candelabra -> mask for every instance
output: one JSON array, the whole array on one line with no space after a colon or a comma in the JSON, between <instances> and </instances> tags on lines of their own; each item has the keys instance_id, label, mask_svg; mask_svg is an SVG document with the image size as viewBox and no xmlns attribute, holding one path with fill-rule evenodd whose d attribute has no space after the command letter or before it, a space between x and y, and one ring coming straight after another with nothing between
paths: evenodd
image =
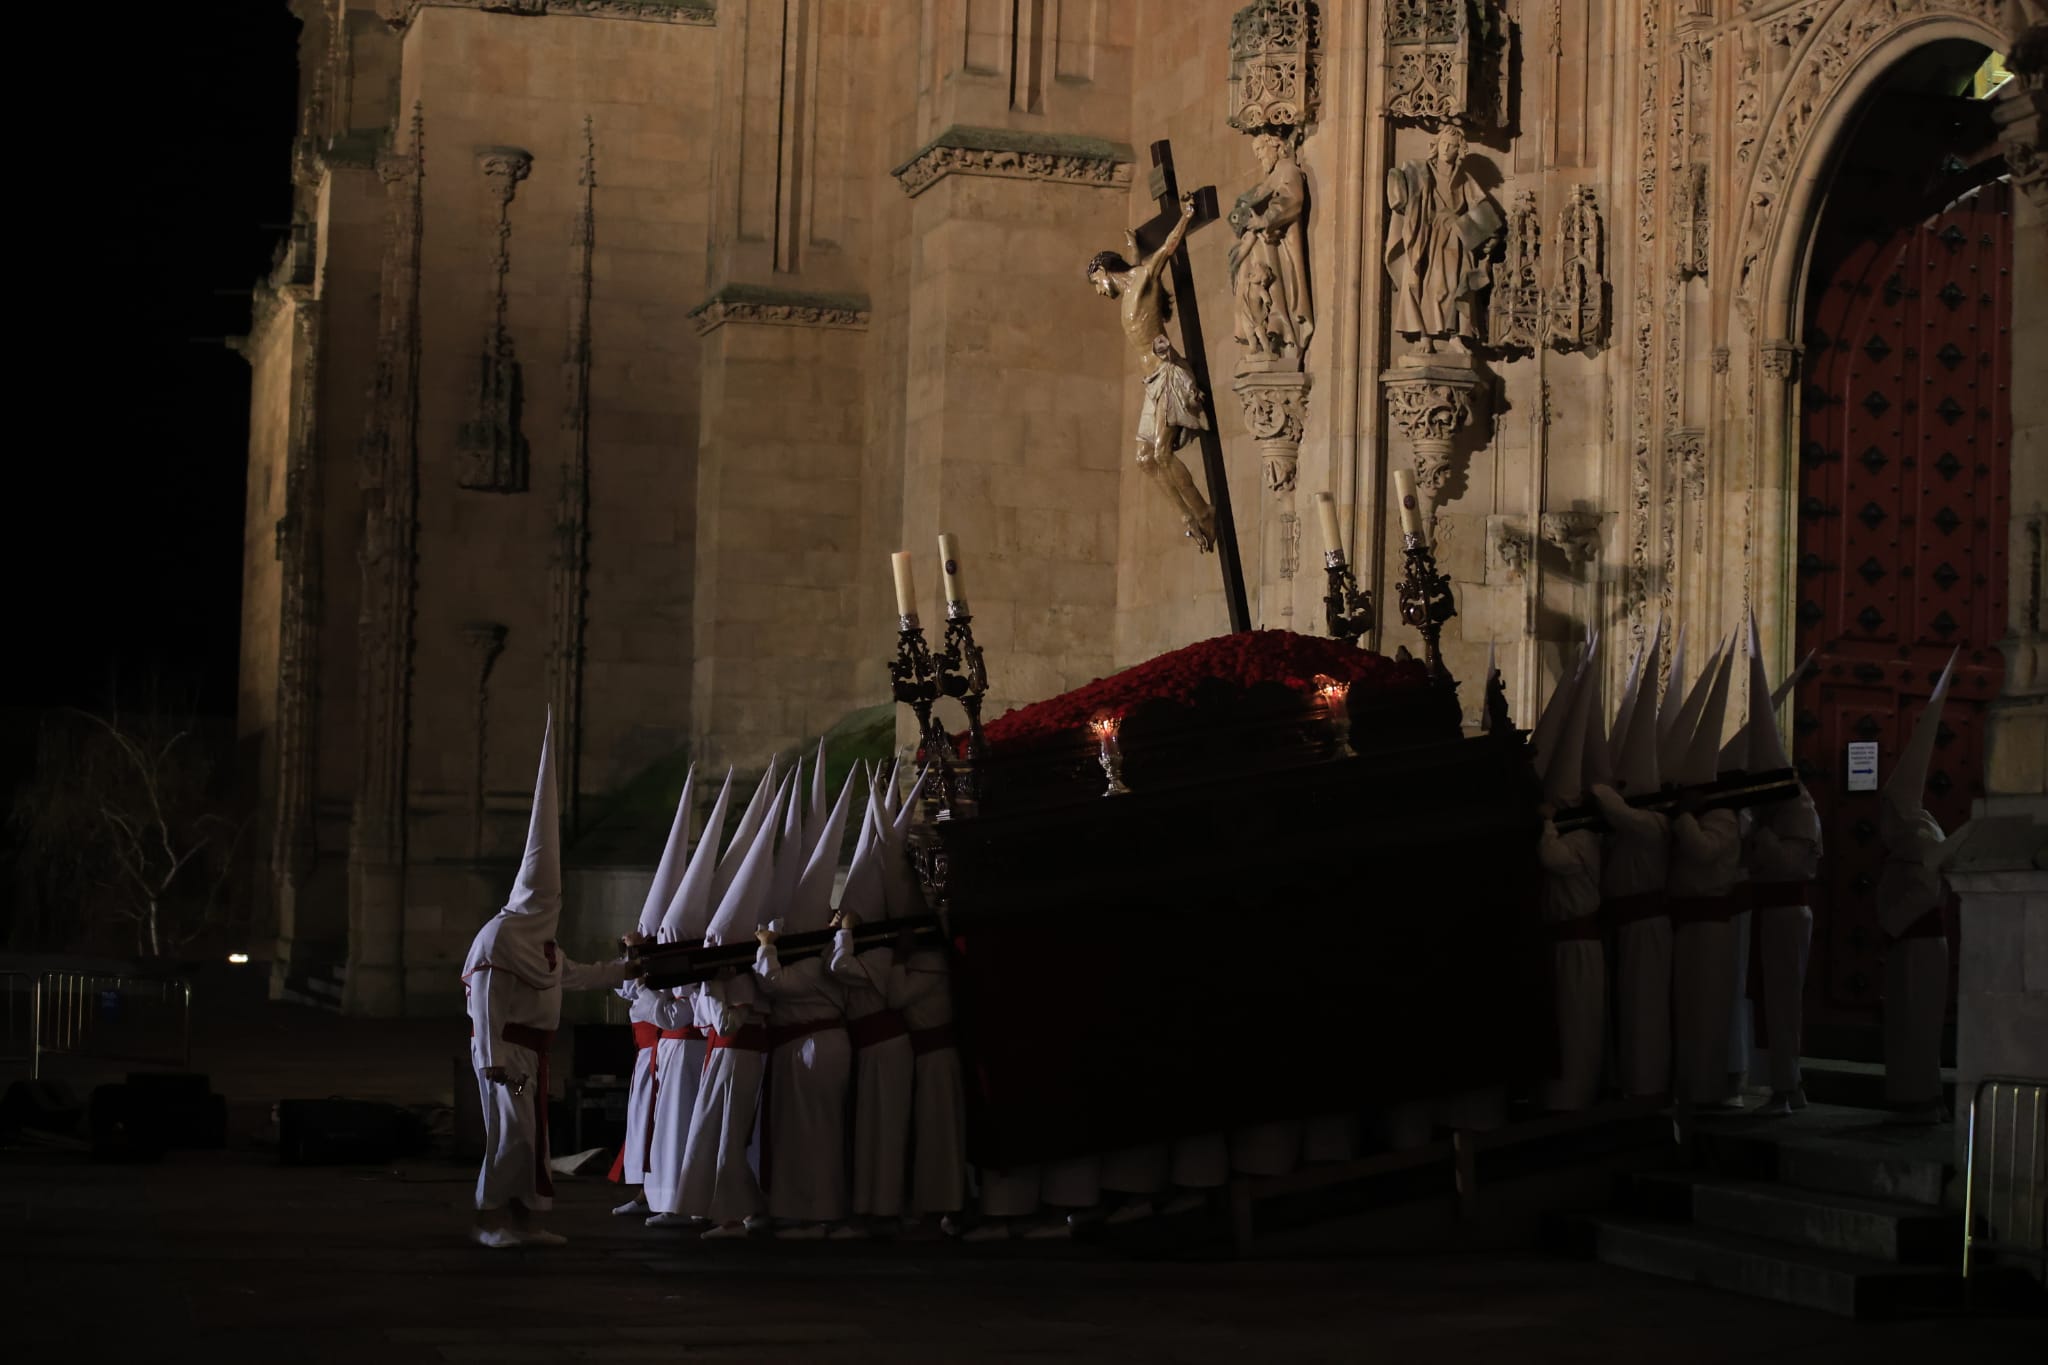
<instances>
[{"instance_id":1,"label":"candelabra","mask_svg":"<svg viewBox=\"0 0 2048 1365\"><path fill-rule=\"evenodd\" d=\"M1425 660L1432 678L1441 682L1455 684L1443 662L1440 645L1442 626L1457 613L1449 576L1438 571L1434 557L1423 535L1417 531L1404 534L1405 569L1398 586L1400 610L1403 621L1420 632L1425 643Z\"/></svg>"},{"instance_id":2,"label":"candelabra","mask_svg":"<svg viewBox=\"0 0 2048 1365\"><path fill-rule=\"evenodd\" d=\"M1327 587L1325 599L1326 623L1331 636L1354 644L1373 630L1374 604L1371 591L1358 589L1354 574L1341 551L1333 549L1325 552Z\"/></svg>"},{"instance_id":3,"label":"candelabra","mask_svg":"<svg viewBox=\"0 0 2048 1365\"><path fill-rule=\"evenodd\" d=\"M894 700L911 707L917 719L919 737L936 772L937 800L942 814L952 808L954 796L949 760L952 746L943 726L933 722L932 707L942 692L942 680L916 613L900 614L897 657L889 664Z\"/></svg>"},{"instance_id":4,"label":"candelabra","mask_svg":"<svg viewBox=\"0 0 2048 1365\"><path fill-rule=\"evenodd\" d=\"M1099 742L1099 762L1107 778L1107 784L1103 796L1131 794L1121 777L1123 761L1118 735L1120 719L1112 717L1104 717L1091 722L1091 727Z\"/></svg>"},{"instance_id":5,"label":"candelabra","mask_svg":"<svg viewBox=\"0 0 2048 1365\"><path fill-rule=\"evenodd\" d=\"M972 757L982 757L981 703L987 688L987 678L982 649L975 640L971 628L972 616L965 601L950 601L947 605L947 621L943 650L936 658L937 683L941 693L960 702L968 717Z\"/></svg>"}]
</instances>

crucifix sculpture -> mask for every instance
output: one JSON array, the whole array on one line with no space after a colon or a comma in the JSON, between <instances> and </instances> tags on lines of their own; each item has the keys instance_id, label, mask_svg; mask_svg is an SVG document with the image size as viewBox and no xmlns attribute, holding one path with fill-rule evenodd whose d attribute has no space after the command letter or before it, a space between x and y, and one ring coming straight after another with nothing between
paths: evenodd
<instances>
[{"instance_id":1,"label":"crucifix sculpture","mask_svg":"<svg viewBox=\"0 0 2048 1365\"><path fill-rule=\"evenodd\" d=\"M1215 548L1223 574L1226 603L1233 632L1248 631L1251 623L1192 272L1184 236L1218 219L1215 187L1205 186L1184 196L1178 189L1169 141L1159 140L1150 146L1154 167L1150 185L1160 212L1127 234L1135 265L1113 252L1101 252L1088 263L1088 280L1099 292L1119 301L1126 335L1137 353L1146 390L1138 432L1138 461L1179 505L1188 535L1203 549ZM1200 439L1209 498L1205 501L1175 451L1192 439ZM1183 350L1176 353L1164 326L1176 303L1180 311ZM1171 297L1159 276L1169 269Z\"/></svg>"}]
</instances>

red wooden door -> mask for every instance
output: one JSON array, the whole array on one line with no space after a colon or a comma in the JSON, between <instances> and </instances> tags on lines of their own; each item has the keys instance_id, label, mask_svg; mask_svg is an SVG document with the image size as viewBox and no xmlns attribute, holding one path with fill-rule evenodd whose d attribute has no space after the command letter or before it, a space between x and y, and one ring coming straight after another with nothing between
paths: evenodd
<instances>
[{"instance_id":1,"label":"red wooden door","mask_svg":"<svg viewBox=\"0 0 2048 1365\"><path fill-rule=\"evenodd\" d=\"M1973 190L1924 221L1837 245L1815 261L1822 274L1809 297L1800 478L1797 651L1817 650L1817 666L1796 689L1793 708L1794 757L1822 814L1826 854L1817 901L1808 1016L1818 1022L1849 1022L1879 1007L1884 943L1875 920L1873 890L1881 857L1877 793L1847 791L1847 745L1860 740L1879 744L1878 783L1887 780L1951 649L1962 650L1930 772L1925 804L1947 831L1960 826L1983 787L1983 711L1999 689L2006 610L2012 232L2009 185L2001 180Z\"/></svg>"}]
</instances>

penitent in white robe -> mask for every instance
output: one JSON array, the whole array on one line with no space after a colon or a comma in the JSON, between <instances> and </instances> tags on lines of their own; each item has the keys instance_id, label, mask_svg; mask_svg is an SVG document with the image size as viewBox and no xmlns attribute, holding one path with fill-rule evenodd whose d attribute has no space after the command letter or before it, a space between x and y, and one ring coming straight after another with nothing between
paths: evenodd
<instances>
[{"instance_id":1,"label":"penitent in white robe","mask_svg":"<svg viewBox=\"0 0 2048 1365\"><path fill-rule=\"evenodd\" d=\"M1671 1090L1671 1003L1673 926L1661 903L1667 884L1670 844L1669 821L1661 814L1629 807L1611 788L1595 786L1592 793L1612 831L1604 849L1602 876L1603 912L1614 923L1617 1073L1624 1094L1637 1097L1659 1095Z\"/></svg>"},{"instance_id":2,"label":"penitent in white robe","mask_svg":"<svg viewBox=\"0 0 2048 1365\"><path fill-rule=\"evenodd\" d=\"M842 929L836 935L828 969L845 991L848 1034L854 1045L854 1111L851 1211L865 1217L900 1218L907 1209L906 1182L912 1113L915 1058L902 1008L909 987L888 945L856 953L850 930Z\"/></svg>"},{"instance_id":3,"label":"penitent in white robe","mask_svg":"<svg viewBox=\"0 0 2048 1365\"><path fill-rule=\"evenodd\" d=\"M655 1063L660 1025L656 1021L667 993L644 989L638 980L629 980L618 988L616 994L629 1003L629 1020L635 1036L635 1056L629 1084L625 1133L612 1177L626 1185L643 1185L646 1180L648 1159L652 1153L655 1118L656 1069Z\"/></svg>"},{"instance_id":4,"label":"penitent in white robe","mask_svg":"<svg viewBox=\"0 0 2048 1365\"><path fill-rule=\"evenodd\" d=\"M701 983L694 998L694 1019L709 1035L702 1074L691 1113L675 1207L664 1210L725 1223L760 1215L765 1203L748 1157L748 1148L754 1130L766 1056L766 1029L752 975L735 975Z\"/></svg>"},{"instance_id":5,"label":"penitent in white robe","mask_svg":"<svg viewBox=\"0 0 2048 1365\"><path fill-rule=\"evenodd\" d=\"M541 1043L551 1041L560 1019L561 990L616 988L626 978L624 962L588 966L562 959L550 978L526 981L509 969L484 963L474 966L465 982L472 1029L472 1060L478 1075L484 1125L484 1157L475 1192L475 1208L492 1211L514 1203L538 1212L552 1208L553 1192L544 1116L547 1099L547 1066ZM484 1079L483 1071L500 1067L518 1087Z\"/></svg>"},{"instance_id":6,"label":"penitent in white robe","mask_svg":"<svg viewBox=\"0 0 2048 1365\"><path fill-rule=\"evenodd\" d=\"M1551 948L1555 1015L1558 1038L1558 1067L1541 1091L1544 1107L1556 1111L1584 1109L1597 1097L1604 1058L1604 1038L1607 1009L1605 955L1598 919L1601 903L1601 839L1588 829L1560 835L1551 821L1544 822L1538 856L1545 873L1543 920L1554 941Z\"/></svg>"},{"instance_id":7,"label":"penitent in white robe","mask_svg":"<svg viewBox=\"0 0 2048 1365\"><path fill-rule=\"evenodd\" d=\"M708 1030L697 1022L694 987L681 998L668 991L656 992L658 1000L653 1021L661 1032L656 1046L652 1051L655 1079L651 1094L652 1133L644 1191L649 1208L658 1213L678 1214L683 1166L696 1098L704 1073Z\"/></svg>"},{"instance_id":8,"label":"penitent in white robe","mask_svg":"<svg viewBox=\"0 0 2048 1365\"><path fill-rule=\"evenodd\" d=\"M1750 840L1750 870L1753 894L1758 907L1752 911L1753 932L1758 935L1763 976L1763 1004L1769 1043L1769 1077L1773 1091L1787 1093L1800 1088L1804 987L1814 918L1806 897L1819 870L1822 831L1815 804L1802 786L1796 798L1761 810Z\"/></svg>"},{"instance_id":9,"label":"penitent in white robe","mask_svg":"<svg viewBox=\"0 0 2048 1365\"><path fill-rule=\"evenodd\" d=\"M1676 926L1673 941L1673 986L1678 1095L1693 1104L1719 1104L1731 1098L1728 1067L1729 1014L1736 976L1736 931L1729 917L1692 916ZM1741 840L1736 816L1729 810L1714 810L1674 817L1668 892L1675 906L1725 900L1740 881Z\"/></svg>"},{"instance_id":10,"label":"penitent in white robe","mask_svg":"<svg viewBox=\"0 0 2048 1365\"><path fill-rule=\"evenodd\" d=\"M770 1052L763 1118L764 1172L770 1216L809 1224L844 1220L849 1208L846 1162L846 1113L853 1054L845 1026L844 993L829 973L826 958L813 957L783 966L770 943L757 953L756 972L769 999Z\"/></svg>"},{"instance_id":11,"label":"penitent in white robe","mask_svg":"<svg viewBox=\"0 0 2048 1365\"><path fill-rule=\"evenodd\" d=\"M944 950L920 949L902 963L900 1008L909 1027L913 1059L911 1154L912 1167L911 1210L920 1215L955 1213L966 1207L967 1188L964 1089L960 1058L953 1036L953 1011L948 964ZM1030 1179L1035 1204L1036 1174Z\"/></svg>"}]
</instances>

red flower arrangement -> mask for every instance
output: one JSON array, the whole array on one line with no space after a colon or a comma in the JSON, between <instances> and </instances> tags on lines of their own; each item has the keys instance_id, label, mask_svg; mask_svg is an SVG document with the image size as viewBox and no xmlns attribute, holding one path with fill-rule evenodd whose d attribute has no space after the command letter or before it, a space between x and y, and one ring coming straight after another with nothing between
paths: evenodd
<instances>
[{"instance_id":1,"label":"red flower arrangement","mask_svg":"<svg viewBox=\"0 0 2048 1365\"><path fill-rule=\"evenodd\" d=\"M1213 693L1219 686L1239 695L1261 684L1281 684L1306 696L1315 690L1318 674L1349 685L1349 705L1356 712L1375 698L1424 689L1430 680L1420 661L1400 662L1341 641L1280 630L1264 630L1219 636L1160 656L1061 695L1010 711L985 725L985 737L991 746L1013 751L1056 739L1070 739L1097 718L1121 718L1140 704L1158 701L1191 705L1200 691Z\"/></svg>"}]
</instances>

